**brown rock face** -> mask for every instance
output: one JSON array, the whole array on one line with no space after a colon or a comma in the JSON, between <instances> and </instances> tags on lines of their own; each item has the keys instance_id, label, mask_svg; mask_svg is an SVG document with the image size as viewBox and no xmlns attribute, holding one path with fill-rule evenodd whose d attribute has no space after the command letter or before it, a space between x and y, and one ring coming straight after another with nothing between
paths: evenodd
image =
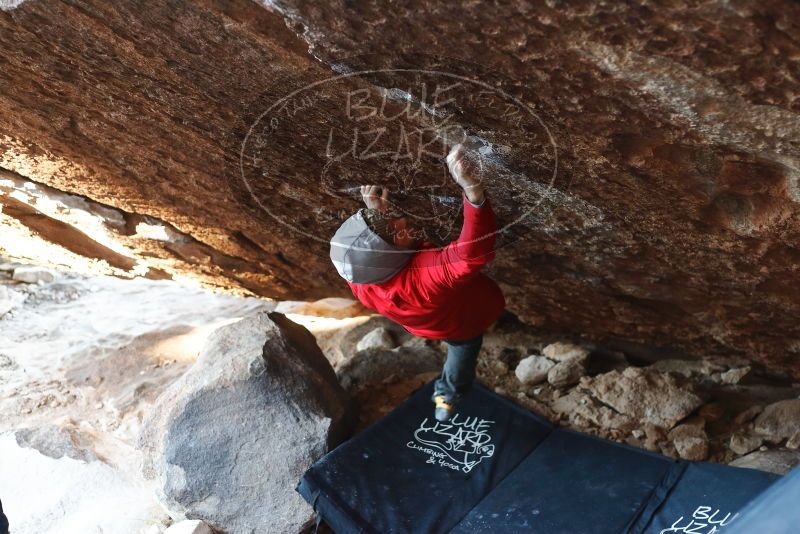
<instances>
[{"instance_id":1,"label":"brown rock face","mask_svg":"<svg viewBox=\"0 0 800 534\"><path fill-rule=\"evenodd\" d=\"M443 174L440 157L451 143L466 140L481 153L492 202L501 224L500 249L491 274L503 285L510 309L545 331L682 348L696 354L739 353L800 377L800 294L797 288L800 185L800 88L800 6L790 1L675 3L657 8L613 3L510 3L489 8L481 4L360 2L326 4L297 0L270 3L268 9L244 0L173 3L37 0L0 14L0 166L37 181L118 208L132 221L145 216L169 226L177 238L142 247L140 257L169 273L195 272L220 285L243 287L262 295L297 299L347 294L328 261L326 241L341 219L359 206L352 188L367 181L393 186L395 203L434 241L447 241L458 232L458 193Z\"/></svg>"}]
</instances>

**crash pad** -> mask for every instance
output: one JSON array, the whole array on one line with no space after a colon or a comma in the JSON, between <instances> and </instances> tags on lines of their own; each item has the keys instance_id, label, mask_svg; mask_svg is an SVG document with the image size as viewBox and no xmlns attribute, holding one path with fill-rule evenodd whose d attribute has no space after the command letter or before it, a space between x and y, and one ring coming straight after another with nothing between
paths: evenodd
<instances>
[{"instance_id":1,"label":"crash pad","mask_svg":"<svg viewBox=\"0 0 800 534\"><path fill-rule=\"evenodd\" d=\"M716 534L736 522L738 512L779 477L770 473L709 463L680 461L608 440L556 427L549 422L479 385L460 404L451 420L443 424L432 419L432 383L423 387L391 413L320 459L303 476L297 489L319 515L337 534L364 533L452 533L525 532L545 534L665 534L683 532Z\"/></svg>"}]
</instances>

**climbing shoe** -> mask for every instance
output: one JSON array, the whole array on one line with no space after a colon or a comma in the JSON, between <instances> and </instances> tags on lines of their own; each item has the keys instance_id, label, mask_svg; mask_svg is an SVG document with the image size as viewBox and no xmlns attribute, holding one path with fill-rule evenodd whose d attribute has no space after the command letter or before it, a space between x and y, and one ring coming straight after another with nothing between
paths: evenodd
<instances>
[{"instance_id":1,"label":"climbing shoe","mask_svg":"<svg viewBox=\"0 0 800 534\"><path fill-rule=\"evenodd\" d=\"M456 405L453 403L449 403L445 401L445 397L442 395L435 395L434 399L435 405L435 416L436 420L441 422L446 421L452 416L455 411Z\"/></svg>"}]
</instances>

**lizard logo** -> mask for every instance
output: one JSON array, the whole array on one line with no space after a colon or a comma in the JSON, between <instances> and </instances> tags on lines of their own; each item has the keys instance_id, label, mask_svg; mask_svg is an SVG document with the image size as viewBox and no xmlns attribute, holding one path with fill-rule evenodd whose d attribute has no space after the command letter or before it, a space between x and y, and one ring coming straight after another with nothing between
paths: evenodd
<instances>
[{"instance_id":1,"label":"lizard logo","mask_svg":"<svg viewBox=\"0 0 800 534\"><path fill-rule=\"evenodd\" d=\"M491 436L488 431L492 421L474 417L463 417L456 413L452 419L446 422L430 421L426 418L414 432L414 440L407 442L408 447L423 452L429 456L427 463L437 464L443 467L468 473L483 460L492 457L495 451L495 445L491 443Z\"/></svg>"}]
</instances>

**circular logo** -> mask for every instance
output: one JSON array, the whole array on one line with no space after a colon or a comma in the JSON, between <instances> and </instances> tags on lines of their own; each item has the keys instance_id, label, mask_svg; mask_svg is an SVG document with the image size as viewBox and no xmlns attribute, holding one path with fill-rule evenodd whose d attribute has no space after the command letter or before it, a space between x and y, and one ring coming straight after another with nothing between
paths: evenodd
<instances>
[{"instance_id":1,"label":"circular logo","mask_svg":"<svg viewBox=\"0 0 800 534\"><path fill-rule=\"evenodd\" d=\"M557 146L548 128L532 106L488 80L474 77L474 64L425 56L425 61L405 61L425 68L400 67L357 70L338 64L336 76L323 75L323 70L309 71L280 82L259 101L261 108L247 131L239 155L239 172L246 188L258 206L281 227L307 239L327 243L339 225L362 206L361 186L376 184L389 189L388 207L390 215L405 218L417 241L440 248L459 235L463 197L444 160L454 145L462 144L498 215L499 246L521 237L510 230L526 218L547 195L558 173Z\"/></svg>"}]
</instances>

